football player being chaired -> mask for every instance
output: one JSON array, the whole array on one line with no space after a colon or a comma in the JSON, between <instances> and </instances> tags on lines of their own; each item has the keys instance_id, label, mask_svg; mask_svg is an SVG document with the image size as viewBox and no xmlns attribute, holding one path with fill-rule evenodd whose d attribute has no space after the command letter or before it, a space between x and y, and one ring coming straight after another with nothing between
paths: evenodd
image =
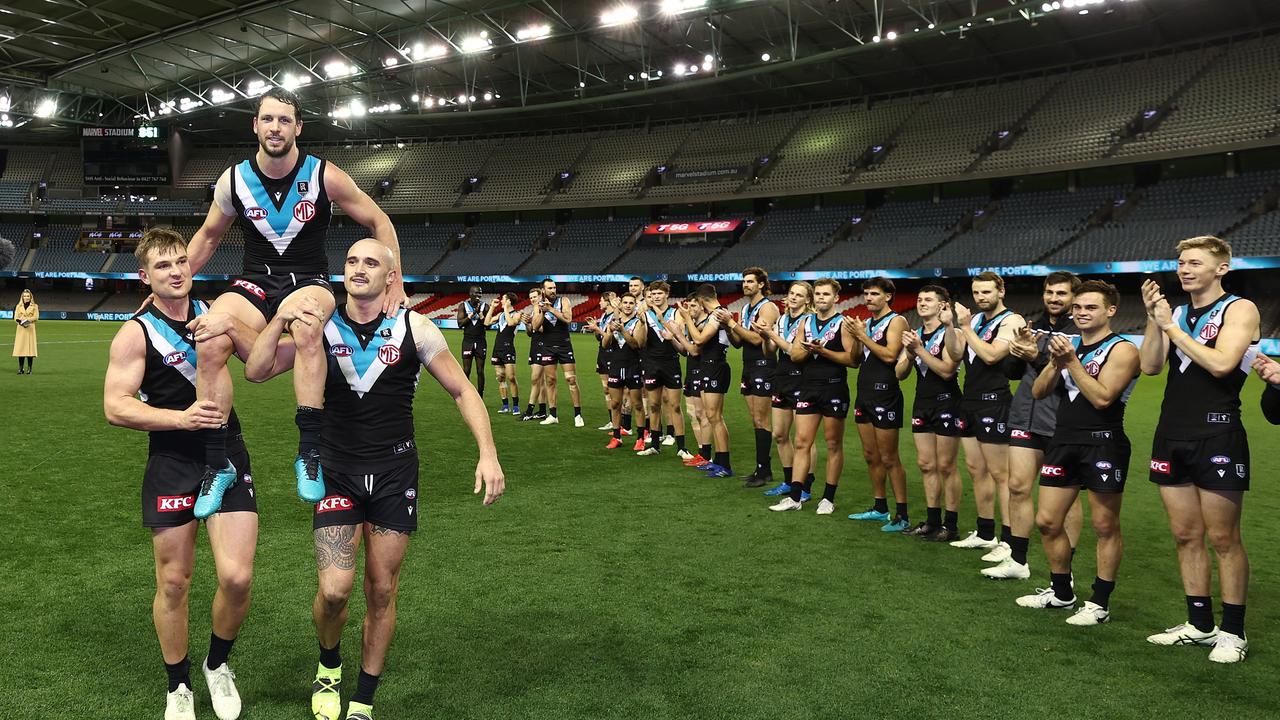
<instances>
[{"instance_id":1,"label":"football player being chaired","mask_svg":"<svg viewBox=\"0 0 1280 720\"><path fill-rule=\"evenodd\" d=\"M157 581L153 618L168 676L166 720L195 720L188 650L188 603L198 526L193 510L205 463L203 431L226 426L228 451L241 478L226 494L221 510L206 520L218 581L212 605L212 630L208 655L202 666L216 716L221 720L237 719L242 706L227 659L248 610L258 523L249 459L234 410L224 416L210 400L196 400L197 343L210 335L225 335L246 357L257 335L229 315L209 312L206 304L190 297L192 279L185 242L179 234L169 229L151 229L144 234L136 250L142 282L152 287L154 300L129 322L123 324L113 340L104 385L104 413L111 424L151 433L142 493L143 526L151 528Z\"/></svg>"},{"instance_id":2,"label":"football player being chaired","mask_svg":"<svg viewBox=\"0 0 1280 720\"><path fill-rule=\"evenodd\" d=\"M1205 236L1183 240L1178 246L1177 271L1182 290L1189 294L1190 303L1171 308L1158 285L1148 279L1141 288L1148 318L1141 348L1141 370L1148 375L1160 374L1167 359L1168 378L1150 461L1150 480L1158 485L1173 534L1186 598L1188 621L1147 639L1157 645L1213 645L1209 660L1223 664L1243 661L1248 649L1244 626L1249 567L1240 532L1244 492L1250 487L1249 447L1240 412L1240 393L1259 348L1260 314L1254 302L1224 292L1221 281L1230 269L1231 245L1217 238ZM1216 554L1223 611L1220 627L1215 626L1210 594L1212 565L1205 544L1206 534Z\"/></svg>"},{"instance_id":3,"label":"football player being chaired","mask_svg":"<svg viewBox=\"0 0 1280 720\"><path fill-rule=\"evenodd\" d=\"M487 340L488 317L490 306L481 299L481 287L474 285L469 288L469 298L458 305L456 315L458 326L463 331L462 354L462 366L464 374L470 379L473 360L476 368L476 377L475 384L479 394L483 397L485 384L484 363L488 351Z\"/></svg>"},{"instance_id":4,"label":"football player being chaired","mask_svg":"<svg viewBox=\"0 0 1280 720\"><path fill-rule=\"evenodd\" d=\"M1072 300L1072 315L1080 333L1077 339L1061 333L1052 335L1047 348L1051 361L1037 376L1031 391L1038 400L1057 393L1056 429L1044 452L1044 462L1040 472L1038 524L1050 569L1051 586L1016 599L1019 606L1044 609L1073 607L1076 602L1071 573L1072 546L1064 526L1081 489L1088 490L1091 520L1096 533L1096 572L1091 599L1065 621L1075 626L1093 626L1110 620L1109 602L1123 550L1119 517L1131 450L1123 425L1125 408L1139 374L1139 353L1134 344L1114 333L1110 325L1120 299L1115 287L1103 281L1092 280L1081 283Z\"/></svg>"},{"instance_id":5,"label":"football player being chaired","mask_svg":"<svg viewBox=\"0 0 1280 720\"><path fill-rule=\"evenodd\" d=\"M387 246L366 238L352 245L343 269L347 300L326 322L319 301L305 301L282 309L259 337L246 364L246 376L258 383L288 370L297 359L295 340L280 338L287 326L307 324L321 328L329 369L324 395L328 405L321 434L325 492L312 514L319 588L312 607L321 658L313 684L312 713L319 720L335 720L340 717L341 639L355 578L359 545L365 544L364 590L366 605L360 674L346 717L350 720L371 720L374 695L395 626L399 574L410 536L418 524L418 457L414 435L413 398L423 366L454 400L478 447L474 492L484 491L484 505L494 503L506 487L483 402L448 349L441 333L426 317L399 307L385 313L388 288L398 280L394 255Z\"/></svg>"},{"instance_id":6,"label":"football player being chaired","mask_svg":"<svg viewBox=\"0 0 1280 720\"><path fill-rule=\"evenodd\" d=\"M202 227L193 235L188 252L192 274L198 273L209 261L232 222L237 220L244 234L243 274L212 304L211 311L228 314L258 332L278 311L296 315L298 304L309 298L326 320L336 304L329 284L325 240L333 202L390 250L398 265L400 247L390 218L341 169L317 157L300 151L295 143L303 127L299 97L288 91L274 87L259 98L253 126L260 147L254 156L224 171L215 185L214 200ZM320 324L295 323L291 329L297 352L293 382L297 406L296 419L300 434L295 467L299 497L317 503L323 496L319 446L326 372ZM230 339L223 336L197 344L197 398L214 402L225 417L232 403L232 384L226 363L235 349ZM227 429L219 428L206 432L206 474L194 509L198 518L217 511L222 495L237 477L226 451ZM399 278L388 288L385 311L403 305L404 293Z\"/></svg>"}]
</instances>

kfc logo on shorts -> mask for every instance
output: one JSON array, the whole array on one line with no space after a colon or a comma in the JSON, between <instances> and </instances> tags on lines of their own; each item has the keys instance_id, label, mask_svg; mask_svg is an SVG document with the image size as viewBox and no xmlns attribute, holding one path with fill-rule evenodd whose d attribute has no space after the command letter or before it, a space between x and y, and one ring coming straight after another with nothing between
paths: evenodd
<instances>
[{"instance_id":1,"label":"kfc logo on shorts","mask_svg":"<svg viewBox=\"0 0 1280 720\"><path fill-rule=\"evenodd\" d=\"M415 500L417 495L415 488L407 488L404 494L404 497L409 500Z\"/></svg>"},{"instance_id":2,"label":"kfc logo on shorts","mask_svg":"<svg viewBox=\"0 0 1280 720\"><path fill-rule=\"evenodd\" d=\"M187 351L177 351L168 354L163 358L163 362L167 365L172 367L181 364L187 360Z\"/></svg>"},{"instance_id":3,"label":"kfc logo on shorts","mask_svg":"<svg viewBox=\"0 0 1280 720\"><path fill-rule=\"evenodd\" d=\"M924 421L923 418L917 417L912 417L912 427L920 427L924 425Z\"/></svg>"},{"instance_id":4,"label":"kfc logo on shorts","mask_svg":"<svg viewBox=\"0 0 1280 720\"><path fill-rule=\"evenodd\" d=\"M1153 472L1165 475L1171 475L1171 463L1168 461L1153 459L1150 462L1150 470Z\"/></svg>"},{"instance_id":5,"label":"kfc logo on shorts","mask_svg":"<svg viewBox=\"0 0 1280 720\"><path fill-rule=\"evenodd\" d=\"M378 359L385 365L392 366L398 363L401 358L401 353L398 347L390 345L385 345L378 349Z\"/></svg>"},{"instance_id":6,"label":"kfc logo on shorts","mask_svg":"<svg viewBox=\"0 0 1280 720\"><path fill-rule=\"evenodd\" d=\"M1213 340L1219 334L1219 329L1217 325L1213 324L1208 324L1203 327L1199 334L1199 336L1202 340L1207 341Z\"/></svg>"},{"instance_id":7,"label":"kfc logo on shorts","mask_svg":"<svg viewBox=\"0 0 1280 720\"><path fill-rule=\"evenodd\" d=\"M181 496L161 496L157 497L157 511L162 513L173 512L179 512L193 509L195 500L193 495L185 495Z\"/></svg>"},{"instance_id":8,"label":"kfc logo on shorts","mask_svg":"<svg viewBox=\"0 0 1280 720\"><path fill-rule=\"evenodd\" d=\"M268 214L264 208L258 207L252 207L244 209L244 217L251 221L263 220L267 218Z\"/></svg>"},{"instance_id":9,"label":"kfc logo on shorts","mask_svg":"<svg viewBox=\"0 0 1280 720\"><path fill-rule=\"evenodd\" d=\"M355 504L347 497L334 495L323 498L316 506L316 513L322 513L341 510L352 510Z\"/></svg>"},{"instance_id":10,"label":"kfc logo on shorts","mask_svg":"<svg viewBox=\"0 0 1280 720\"><path fill-rule=\"evenodd\" d=\"M801 401L797 401L796 406L797 409L806 409L811 407L811 403L807 401L799 400Z\"/></svg>"},{"instance_id":11,"label":"kfc logo on shorts","mask_svg":"<svg viewBox=\"0 0 1280 720\"><path fill-rule=\"evenodd\" d=\"M341 358L346 357L350 357L353 355L354 351L351 346L344 344L337 344L330 347L330 354L335 357Z\"/></svg>"},{"instance_id":12,"label":"kfc logo on shorts","mask_svg":"<svg viewBox=\"0 0 1280 720\"><path fill-rule=\"evenodd\" d=\"M1085 368L1086 373L1094 377L1098 375L1101 367L1097 361L1092 361L1086 365Z\"/></svg>"},{"instance_id":13,"label":"kfc logo on shorts","mask_svg":"<svg viewBox=\"0 0 1280 720\"><path fill-rule=\"evenodd\" d=\"M253 283L243 279L236 279L232 284L233 287L240 287L262 300L266 300L266 293L261 287Z\"/></svg>"},{"instance_id":14,"label":"kfc logo on shorts","mask_svg":"<svg viewBox=\"0 0 1280 720\"><path fill-rule=\"evenodd\" d=\"M1210 458L1210 462L1216 465L1226 465L1231 463L1231 459L1224 455L1217 455Z\"/></svg>"},{"instance_id":15,"label":"kfc logo on shorts","mask_svg":"<svg viewBox=\"0 0 1280 720\"><path fill-rule=\"evenodd\" d=\"M854 415L855 413L855 418L859 418L863 417L864 414L862 409L860 408L855 408Z\"/></svg>"},{"instance_id":16,"label":"kfc logo on shorts","mask_svg":"<svg viewBox=\"0 0 1280 720\"><path fill-rule=\"evenodd\" d=\"M1024 430L1017 429L1013 429L1010 434L1012 439L1021 440L1027 440L1031 439L1030 433Z\"/></svg>"},{"instance_id":17,"label":"kfc logo on shorts","mask_svg":"<svg viewBox=\"0 0 1280 720\"><path fill-rule=\"evenodd\" d=\"M293 216L298 222L307 222L315 218L316 210L314 203L309 200L303 200L294 205Z\"/></svg>"},{"instance_id":18,"label":"kfc logo on shorts","mask_svg":"<svg viewBox=\"0 0 1280 720\"><path fill-rule=\"evenodd\" d=\"M1063 477L1065 473L1063 466L1051 465L1043 465L1041 469L1041 476L1046 477Z\"/></svg>"}]
</instances>

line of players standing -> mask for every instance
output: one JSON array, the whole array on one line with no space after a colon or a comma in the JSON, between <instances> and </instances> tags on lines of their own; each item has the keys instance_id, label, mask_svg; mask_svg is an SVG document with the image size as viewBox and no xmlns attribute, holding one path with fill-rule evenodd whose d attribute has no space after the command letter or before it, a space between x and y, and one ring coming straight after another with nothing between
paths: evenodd
<instances>
[{"instance_id":1,"label":"line of players standing","mask_svg":"<svg viewBox=\"0 0 1280 720\"><path fill-rule=\"evenodd\" d=\"M1114 285L1055 271L1044 281L1044 314L1032 324L1005 306L1002 277L988 271L972 278L972 311L936 284L917 292L918 328L891 308L895 285L881 276L862 283L862 298L871 316L867 321L838 312L841 284L833 279L790 282L781 311L769 298L768 274L756 266L743 271L744 310L738 318L721 305L715 287L706 283L672 305L668 283L631 278L626 294L604 293L600 313L585 325L600 341L596 369L607 396L611 451L633 433L638 456L660 455L663 445L675 445L678 458L712 477L733 477L723 407L730 386L729 347L742 348L741 390L754 424L756 463L744 484L777 498L772 511L800 510L814 489L818 429L826 445L825 481L816 514L831 515L843 467L845 421L852 407L872 488L873 506L848 518L879 523L881 530L985 552L982 575L995 579L1029 579L1028 548L1032 527L1039 528L1050 570L1050 586L1016 599L1020 607L1075 610L1065 621L1075 626L1107 623L1123 546L1119 517L1132 448L1124 429L1124 410L1139 375L1170 371L1150 463L1150 479L1159 487L1176 543L1188 609L1188 621L1147 638L1154 645L1211 645L1213 662L1239 662L1248 653L1243 624L1249 564L1240 537L1241 504L1249 483L1249 448L1240 414L1239 394L1251 367L1270 383L1280 383L1280 366L1258 354L1259 318L1254 303L1224 292L1221 283L1230 263L1230 245L1214 237L1198 237L1179 243L1178 276L1192 302L1173 309L1152 280L1141 288L1148 321L1141 349L1110 328L1121 298ZM501 327L494 362L515 413L513 324L527 323L535 340L529 363L539 370L538 312L547 323L567 317L556 312L554 284L530 292L531 308L515 314L510 293L497 310L479 308L476 292L458 318L472 318L463 361L483 342L483 320ZM1078 607L1070 565L1083 525L1079 494L1087 489L1098 558L1090 599ZM926 519L909 522L906 475L898 452L899 432L909 416L926 498ZM975 489L976 530L959 536L959 447ZM1221 627L1214 623L1207 537L1217 556L1223 608ZM698 450L687 450L680 396L684 396ZM917 383L910 416L899 383L915 372ZM774 444L783 466L781 481L775 481L770 462ZM1280 385L1271 385L1264 398L1280 409ZM852 403L847 369L858 368ZM530 405L522 419L544 417ZM1003 514L996 538L996 500ZM1030 495L1038 478L1038 511ZM889 509L886 489L892 489L896 507Z\"/></svg>"}]
</instances>

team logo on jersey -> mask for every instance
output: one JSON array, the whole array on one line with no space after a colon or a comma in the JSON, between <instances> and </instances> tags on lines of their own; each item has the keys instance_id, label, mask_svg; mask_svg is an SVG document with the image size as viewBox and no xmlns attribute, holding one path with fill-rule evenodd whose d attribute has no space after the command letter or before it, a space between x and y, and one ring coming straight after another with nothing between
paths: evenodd
<instances>
[{"instance_id":1,"label":"team logo on jersey","mask_svg":"<svg viewBox=\"0 0 1280 720\"><path fill-rule=\"evenodd\" d=\"M391 366L397 364L401 358L401 353L399 348L391 345L384 345L378 349L378 358L384 365Z\"/></svg>"},{"instance_id":2,"label":"team logo on jersey","mask_svg":"<svg viewBox=\"0 0 1280 720\"><path fill-rule=\"evenodd\" d=\"M268 214L264 208L258 207L249 207L244 210L244 217L251 221L263 220L267 218Z\"/></svg>"},{"instance_id":3,"label":"team logo on jersey","mask_svg":"<svg viewBox=\"0 0 1280 720\"><path fill-rule=\"evenodd\" d=\"M1090 361L1085 367L1085 371L1091 376L1095 377L1099 374L1101 367L1098 362L1094 361Z\"/></svg>"},{"instance_id":4,"label":"team logo on jersey","mask_svg":"<svg viewBox=\"0 0 1280 720\"><path fill-rule=\"evenodd\" d=\"M409 500L413 500L416 499L417 493L414 488L407 488L404 494L404 497Z\"/></svg>"},{"instance_id":5,"label":"team logo on jersey","mask_svg":"<svg viewBox=\"0 0 1280 720\"><path fill-rule=\"evenodd\" d=\"M1110 462L1103 460L1095 463L1095 467L1100 470L1110 470L1114 467Z\"/></svg>"},{"instance_id":6,"label":"team logo on jersey","mask_svg":"<svg viewBox=\"0 0 1280 720\"><path fill-rule=\"evenodd\" d=\"M258 285L243 279L237 279L233 281L232 286L242 288L260 299L265 300L266 294L264 290Z\"/></svg>"},{"instance_id":7,"label":"team logo on jersey","mask_svg":"<svg viewBox=\"0 0 1280 720\"><path fill-rule=\"evenodd\" d=\"M293 212L293 217L300 222L307 222L311 220L315 217L316 211L315 205L312 201L303 199L294 205Z\"/></svg>"},{"instance_id":8,"label":"team logo on jersey","mask_svg":"<svg viewBox=\"0 0 1280 720\"><path fill-rule=\"evenodd\" d=\"M178 512L194 508L194 495L184 495L182 496L161 496L157 497L157 512Z\"/></svg>"},{"instance_id":9,"label":"team logo on jersey","mask_svg":"<svg viewBox=\"0 0 1280 720\"><path fill-rule=\"evenodd\" d=\"M297 184L297 191L299 195L306 195L309 190L309 181L298 181Z\"/></svg>"},{"instance_id":10,"label":"team logo on jersey","mask_svg":"<svg viewBox=\"0 0 1280 720\"><path fill-rule=\"evenodd\" d=\"M1230 424L1232 421L1232 415L1229 413L1211 412L1206 415L1206 422L1216 424Z\"/></svg>"},{"instance_id":11,"label":"team logo on jersey","mask_svg":"<svg viewBox=\"0 0 1280 720\"><path fill-rule=\"evenodd\" d=\"M1040 475L1044 477L1063 477L1065 473L1063 466L1053 465L1046 465L1048 464L1042 466Z\"/></svg>"},{"instance_id":12,"label":"team logo on jersey","mask_svg":"<svg viewBox=\"0 0 1280 720\"><path fill-rule=\"evenodd\" d=\"M1231 463L1231 459L1224 455L1217 455L1210 458L1210 462L1216 465L1226 465Z\"/></svg>"},{"instance_id":13,"label":"team logo on jersey","mask_svg":"<svg viewBox=\"0 0 1280 720\"><path fill-rule=\"evenodd\" d=\"M335 357L349 357L353 355L354 350L350 345L342 344L332 345L330 349L330 354Z\"/></svg>"},{"instance_id":14,"label":"team logo on jersey","mask_svg":"<svg viewBox=\"0 0 1280 720\"><path fill-rule=\"evenodd\" d=\"M1171 463L1168 461L1153 459L1150 462L1150 470L1153 472L1165 475L1171 475Z\"/></svg>"},{"instance_id":15,"label":"team logo on jersey","mask_svg":"<svg viewBox=\"0 0 1280 720\"><path fill-rule=\"evenodd\" d=\"M181 364L187 360L187 351L176 351L166 355L163 360L165 364L172 367Z\"/></svg>"},{"instance_id":16,"label":"team logo on jersey","mask_svg":"<svg viewBox=\"0 0 1280 720\"><path fill-rule=\"evenodd\" d=\"M1244 479L1247 475L1247 469L1246 465L1242 463L1235 464L1236 473L1239 478Z\"/></svg>"},{"instance_id":17,"label":"team logo on jersey","mask_svg":"<svg viewBox=\"0 0 1280 720\"><path fill-rule=\"evenodd\" d=\"M341 510L352 510L354 507L352 500L346 497L333 495L323 498L316 506L316 513L322 513Z\"/></svg>"},{"instance_id":18,"label":"team logo on jersey","mask_svg":"<svg viewBox=\"0 0 1280 720\"><path fill-rule=\"evenodd\" d=\"M1201 339L1206 341L1213 340L1219 334L1219 329L1217 325L1211 323L1205 325L1200 332L1199 335Z\"/></svg>"},{"instance_id":19,"label":"team logo on jersey","mask_svg":"<svg viewBox=\"0 0 1280 720\"><path fill-rule=\"evenodd\" d=\"M393 333L391 328L383 328L378 333L382 338L386 339L390 339Z\"/></svg>"}]
</instances>

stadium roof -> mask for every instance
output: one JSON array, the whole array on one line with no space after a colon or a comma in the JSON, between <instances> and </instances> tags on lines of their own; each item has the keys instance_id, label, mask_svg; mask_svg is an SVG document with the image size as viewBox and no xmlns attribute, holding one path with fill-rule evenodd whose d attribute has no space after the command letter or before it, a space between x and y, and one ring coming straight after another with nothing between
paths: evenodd
<instances>
[{"instance_id":1,"label":"stadium roof","mask_svg":"<svg viewBox=\"0 0 1280 720\"><path fill-rule=\"evenodd\" d=\"M270 84L298 85L309 110L324 116L328 137L403 137L519 131L712 114L903 92L1090 61L1280 26L1280 3L1259 0L737 0L408 0L277 0L237 3L227 0L8 0L0 9L0 111L11 113L13 124L57 135L82 124L190 123L195 130L241 129L254 92Z\"/></svg>"}]
</instances>

